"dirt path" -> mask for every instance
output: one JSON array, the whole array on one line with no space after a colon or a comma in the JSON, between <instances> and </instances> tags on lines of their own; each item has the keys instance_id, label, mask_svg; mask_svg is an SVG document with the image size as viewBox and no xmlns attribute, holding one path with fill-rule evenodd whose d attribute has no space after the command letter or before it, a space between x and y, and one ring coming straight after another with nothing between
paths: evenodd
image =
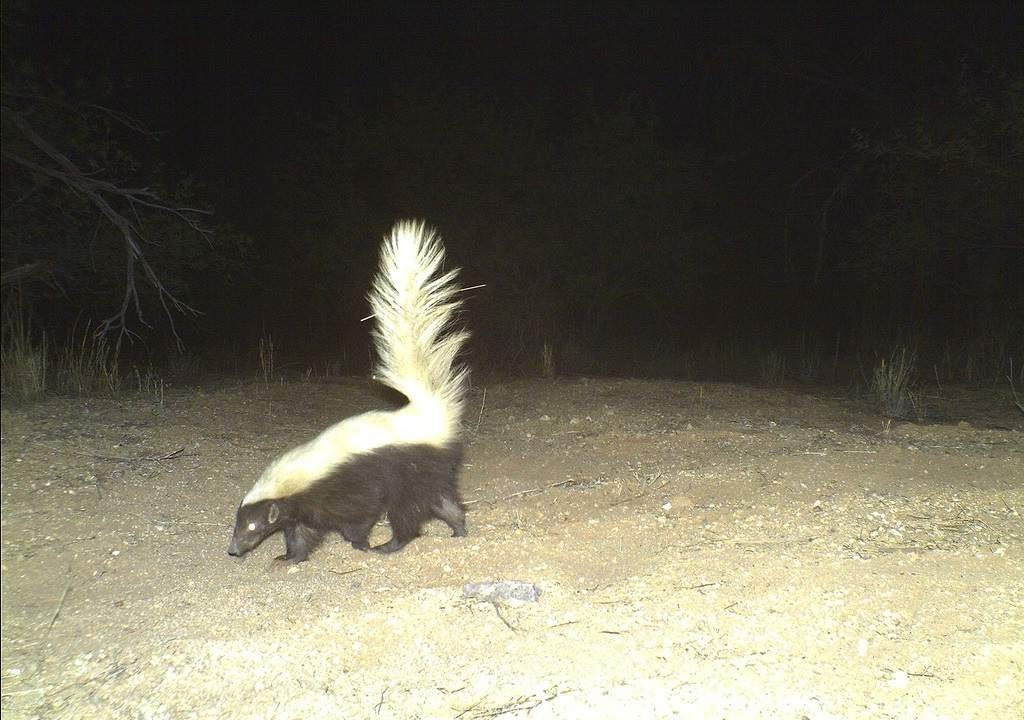
<instances>
[{"instance_id":1,"label":"dirt path","mask_svg":"<svg viewBox=\"0 0 1024 720\"><path fill-rule=\"evenodd\" d=\"M475 391L468 419L470 446L462 484L470 509L470 538L452 540L439 522L399 555L378 558L331 539L304 564L283 572L269 569L283 542L273 537L242 563L225 555L235 505L269 459L340 418L381 404L362 382L225 387L128 400L52 400L23 409L4 408L2 419L2 709L5 720L25 718L850 718L1024 718L1024 427L1000 394L953 392L934 402L944 421L893 425L837 393L802 394L727 385L630 381L578 380L497 385ZM535 583L543 593L535 604L499 605L463 598L463 584L500 578Z\"/></svg>"}]
</instances>

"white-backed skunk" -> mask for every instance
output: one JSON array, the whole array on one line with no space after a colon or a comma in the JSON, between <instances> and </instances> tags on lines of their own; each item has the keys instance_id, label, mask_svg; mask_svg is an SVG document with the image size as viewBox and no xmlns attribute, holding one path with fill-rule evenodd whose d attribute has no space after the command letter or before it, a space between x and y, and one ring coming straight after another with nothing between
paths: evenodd
<instances>
[{"instance_id":1,"label":"white-backed skunk","mask_svg":"<svg viewBox=\"0 0 1024 720\"><path fill-rule=\"evenodd\" d=\"M241 502L228 551L230 555L243 556L277 530L284 530L286 554L276 559L293 563L303 562L328 531L337 531L357 549L390 553L400 549L420 534L423 523L434 517L444 521L456 536L466 536L464 508L456 485L462 450L459 428L467 377L466 370L454 362L469 334L451 327L459 302L455 299L457 270L441 271L445 253L435 232L421 222L404 221L397 223L383 242L379 270L368 298L377 323L373 335L378 356L376 379L406 396L408 403L397 410L368 412L343 420L271 463ZM391 540L371 549L367 539L373 527L386 512L392 529Z\"/></svg>"}]
</instances>

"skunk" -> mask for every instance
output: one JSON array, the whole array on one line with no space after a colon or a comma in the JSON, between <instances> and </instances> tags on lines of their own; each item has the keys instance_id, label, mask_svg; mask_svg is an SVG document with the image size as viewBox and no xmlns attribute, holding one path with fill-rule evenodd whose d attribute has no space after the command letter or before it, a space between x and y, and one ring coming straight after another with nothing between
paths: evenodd
<instances>
[{"instance_id":1,"label":"skunk","mask_svg":"<svg viewBox=\"0 0 1024 720\"><path fill-rule=\"evenodd\" d=\"M368 297L377 324L373 333L378 359L376 379L405 396L409 403L393 411L371 411L345 419L271 463L239 505L228 554L241 557L279 529L284 531L286 553L276 560L289 563L304 562L328 531L337 531L357 549L388 553L398 551L421 533L422 524L435 517L447 523L455 537L466 536L465 511L456 483L462 452L459 430L468 371L454 362L469 334L451 326L460 301L455 300L457 269L442 272L445 253L436 232L421 222L401 221L384 240L378 273ZM371 548L367 539L372 529L386 512L393 535L387 543Z\"/></svg>"}]
</instances>

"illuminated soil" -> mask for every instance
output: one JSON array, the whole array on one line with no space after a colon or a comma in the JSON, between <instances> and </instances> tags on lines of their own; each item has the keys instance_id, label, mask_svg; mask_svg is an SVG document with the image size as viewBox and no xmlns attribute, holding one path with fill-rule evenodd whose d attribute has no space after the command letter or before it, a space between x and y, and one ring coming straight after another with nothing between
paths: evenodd
<instances>
[{"instance_id":1,"label":"illuminated soil","mask_svg":"<svg viewBox=\"0 0 1024 720\"><path fill-rule=\"evenodd\" d=\"M1002 388L982 391L943 388L942 397L922 397L918 422L890 422L843 392L768 390L736 385L580 379L475 386L465 421L469 446L461 483L469 511L469 538L452 539L439 521L400 554L377 557L331 537L305 564L282 570L270 566L284 541L274 536L242 562L225 554L235 507L267 461L346 415L383 405L366 383L351 380L170 390L161 398L54 400L2 411L2 708L4 718L402 718L1021 718L1024 693L1024 420ZM542 593L536 603L498 605L462 597L465 583L504 579L535 583ZM370 540L387 540L386 524Z\"/></svg>"}]
</instances>

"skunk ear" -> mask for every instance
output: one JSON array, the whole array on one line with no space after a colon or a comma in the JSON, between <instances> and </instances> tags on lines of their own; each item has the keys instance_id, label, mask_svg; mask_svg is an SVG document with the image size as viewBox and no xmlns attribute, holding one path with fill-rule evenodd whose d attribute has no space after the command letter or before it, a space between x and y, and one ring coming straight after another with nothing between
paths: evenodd
<instances>
[{"instance_id":1,"label":"skunk ear","mask_svg":"<svg viewBox=\"0 0 1024 720\"><path fill-rule=\"evenodd\" d=\"M272 525L276 523L280 515L280 511L279 507L277 503L271 503L269 510L267 519L268 523Z\"/></svg>"}]
</instances>

